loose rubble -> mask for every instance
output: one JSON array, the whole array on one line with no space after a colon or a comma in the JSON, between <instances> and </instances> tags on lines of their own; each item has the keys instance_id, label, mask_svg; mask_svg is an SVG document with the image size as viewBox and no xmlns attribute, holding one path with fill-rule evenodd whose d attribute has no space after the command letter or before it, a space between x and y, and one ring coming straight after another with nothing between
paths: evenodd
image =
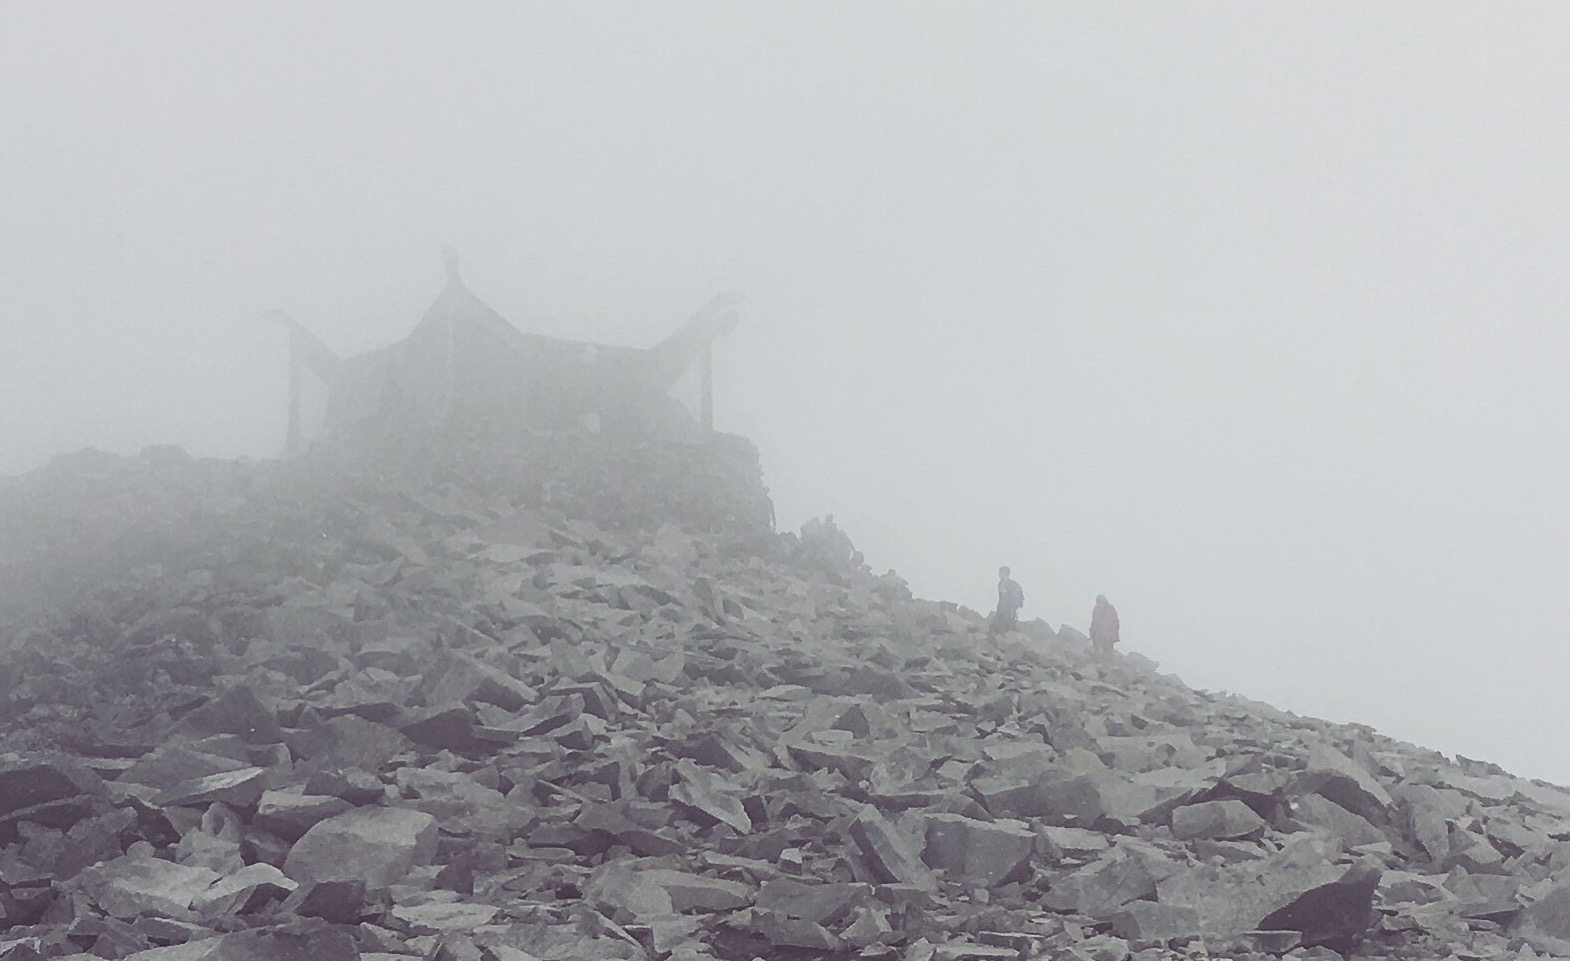
<instances>
[{"instance_id":1,"label":"loose rubble","mask_svg":"<svg viewBox=\"0 0 1570 961\"><path fill-rule=\"evenodd\" d=\"M1078 630L1035 622L995 642L981 613L913 597L896 574L873 575L845 545L775 534L754 451L737 438L702 445L538 435L479 437L450 432L362 435L284 463L219 463L157 448L132 459L84 452L0 485L0 959L573 961L595 959L858 958L921 961L1016 959L1508 958L1570 955L1570 791L1386 738L1365 727L1305 719L1236 696L1195 691L1132 655L1098 660Z\"/></svg>"}]
</instances>

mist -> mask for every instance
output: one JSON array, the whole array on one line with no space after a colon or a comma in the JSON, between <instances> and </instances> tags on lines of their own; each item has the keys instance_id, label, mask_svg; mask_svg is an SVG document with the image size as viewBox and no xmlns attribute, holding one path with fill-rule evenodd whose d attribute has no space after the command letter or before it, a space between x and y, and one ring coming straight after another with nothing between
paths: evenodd
<instances>
[{"instance_id":1,"label":"mist","mask_svg":"<svg viewBox=\"0 0 1570 961\"><path fill-rule=\"evenodd\" d=\"M718 346L717 425L758 443L782 530L831 512L876 569L895 568L918 594L990 609L998 565L1008 563L1027 594L1023 615L1085 627L1095 595L1105 592L1121 611L1124 642L1185 679L1570 784L1561 688L1570 611L1570 392L1570 280L1570 88L1561 47L1570 11L1550 4L1245 6L833 4L548 5L66 3L0 9L0 474L28 471L64 451L178 442L200 456L275 457L283 444L287 343L258 313L283 308L342 354L403 338L443 285L442 245L458 249L467 286L521 329L635 347L654 343L721 290L746 294L741 326Z\"/></svg>"}]
</instances>

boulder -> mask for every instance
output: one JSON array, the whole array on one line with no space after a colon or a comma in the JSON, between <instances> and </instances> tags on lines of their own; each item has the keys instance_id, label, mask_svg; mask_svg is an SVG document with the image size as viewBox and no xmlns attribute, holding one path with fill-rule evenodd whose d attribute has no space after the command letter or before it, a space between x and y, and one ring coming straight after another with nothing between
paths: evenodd
<instances>
[{"instance_id":1,"label":"boulder","mask_svg":"<svg viewBox=\"0 0 1570 961\"><path fill-rule=\"evenodd\" d=\"M180 806L205 808L214 803L221 803L237 808L250 808L255 806L267 788L269 780L268 770L258 767L245 767L212 774L184 781L171 786L155 799L155 803L163 807Z\"/></svg>"},{"instance_id":2,"label":"boulder","mask_svg":"<svg viewBox=\"0 0 1570 961\"><path fill-rule=\"evenodd\" d=\"M200 738L220 734L236 735L248 742L258 744L275 743L283 739L283 731L277 720L276 711L265 704L250 687L236 686L225 691L217 697L181 718L175 727L176 732Z\"/></svg>"},{"instance_id":3,"label":"boulder","mask_svg":"<svg viewBox=\"0 0 1570 961\"><path fill-rule=\"evenodd\" d=\"M342 879L326 881L314 881L301 884L285 899L279 909L281 913L292 913L301 917L318 918L336 924L356 924L366 910L367 888L363 879Z\"/></svg>"},{"instance_id":4,"label":"boulder","mask_svg":"<svg viewBox=\"0 0 1570 961\"><path fill-rule=\"evenodd\" d=\"M950 878L985 887L1026 879L1029 875L1029 861L1035 845L1035 834L1022 822L1009 820L986 822L955 814L938 813L926 815L926 843L922 858L930 867L944 871Z\"/></svg>"},{"instance_id":5,"label":"boulder","mask_svg":"<svg viewBox=\"0 0 1570 961\"><path fill-rule=\"evenodd\" d=\"M0 817L6 817L20 810L84 795L101 796L106 792L100 777L81 762L65 758L25 758L12 754L0 757Z\"/></svg>"},{"instance_id":6,"label":"boulder","mask_svg":"<svg viewBox=\"0 0 1570 961\"><path fill-rule=\"evenodd\" d=\"M285 873L296 881L363 880L368 886L383 887L401 880L414 865L430 863L437 851L437 819L424 812L396 808L375 807L357 809L317 822L291 848L283 867Z\"/></svg>"},{"instance_id":7,"label":"boulder","mask_svg":"<svg viewBox=\"0 0 1570 961\"><path fill-rule=\"evenodd\" d=\"M220 878L194 898L191 903L191 908L204 918L211 919L246 914L256 910L269 901L286 899L299 885L276 868L267 864L258 863L245 866L231 874Z\"/></svg>"},{"instance_id":8,"label":"boulder","mask_svg":"<svg viewBox=\"0 0 1570 961\"><path fill-rule=\"evenodd\" d=\"M1373 899L1382 871L1371 863L1356 864L1335 881L1309 889L1263 917L1255 927L1260 930L1286 930L1300 932L1304 947L1324 945L1345 955L1354 942L1374 922Z\"/></svg>"},{"instance_id":9,"label":"boulder","mask_svg":"<svg viewBox=\"0 0 1570 961\"><path fill-rule=\"evenodd\" d=\"M1075 912L1099 918L1107 918L1132 901L1154 899L1157 893L1157 880L1146 859L1118 850L1089 865L1052 880L1051 887L1041 898L1042 903L1054 910Z\"/></svg>"},{"instance_id":10,"label":"boulder","mask_svg":"<svg viewBox=\"0 0 1570 961\"><path fill-rule=\"evenodd\" d=\"M1570 955L1570 884L1560 883L1550 888L1522 911L1509 928L1512 935L1524 938L1540 949L1558 955Z\"/></svg>"},{"instance_id":11,"label":"boulder","mask_svg":"<svg viewBox=\"0 0 1570 961\"><path fill-rule=\"evenodd\" d=\"M1295 799L1292 804L1292 819L1301 823L1321 828L1339 839L1347 847L1380 842L1387 840L1385 833L1364 818L1319 794L1307 794Z\"/></svg>"},{"instance_id":12,"label":"boulder","mask_svg":"<svg viewBox=\"0 0 1570 961\"><path fill-rule=\"evenodd\" d=\"M977 779L971 784L978 798L993 816L1015 818L1039 818L1045 823L1056 826L1089 827L1106 813L1101 791L1095 778L1088 774L1054 767L1025 778L1005 775Z\"/></svg>"},{"instance_id":13,"label":"boulder","mask_svg":"<svg viewBox=\"0 0 1570 961\"><path fill-rule=\"evenodd\" d=\"M747 884L665 868L652 868L642 872L645 877L665 891L669 897L673 910L677 912L700 911L729 911L749 905L753 896L753 889Z\"/></svg>"},{"instance_id":14,"label":"boulder","mask_svg":"<svg viewBox=\"0 0 1570 961\"><path fill-rule=\"evenodd\" d=\"M801 919L822 925L831 925L843 919L869 898L872 893L871 885L855 883L810 883L788 878L776 878L764 882L759 888L756 899L757 908L784 917Z\"/></svg>"},{"instance_id":15,"label":"boulder","mask_svg":"<svg viewBox=\"0 0 1570 961\"><path fill-rule=\"evenodd\" d=\"M270 790L263 793L258 800L252 824L291 842L297 840L317 823L348 811L354 806L340 797L320 794L305 794L299 789L288 790Z\"/></svg>"},{"instance_id":16,"label":"boulder","mask_svg":"<svg viewBox=\"0 0 1570 961\"><path fill-rule=\"evenodd\" d=\"M1151 900L1133 900L1106 916L1116 936L1131 941L1166 941L1199 934L1201 926L1198 911L1192 907L1159 903Z\"/></svg>"},{"instance_id":17,"label":"boulder","mask_svg":"<svg viewBox=\"0 0 1570 961\"><path fill-rule=\"evenodd\" d=\"M131 919L146 915L193 919L192 903L221 878L217 872L204 868L178 864L154 857L145 845L131 853L83 870L70 883L70 887L91 899L106 914L114 918Z\"/></svg>"},{"instance_id":18,"label":"boulder","mask_svg":"<svg viewBox=\"0 0 1570 961\"><path fill-rule=\"evenodd\" d=\"M1268 826L1254 811L1241 801L1233 799L1200 802L1179 807L1172 812L1171 828L1173 836L1181 840L1207 839L1224 840L1260 836Z\"/></svg>"},{"instance_id":19,"label":"boulder","mask_svg":"<svg viewBox=\"0 0 1570 961\"><path fill-rule=\"evenodd\" d=\"M913 845L874 808L865 805L850 825L849 832L877 879L886 883L905 883L924 890L937 890L937 878L918 855Z\"/></svg>"}]
</instances>

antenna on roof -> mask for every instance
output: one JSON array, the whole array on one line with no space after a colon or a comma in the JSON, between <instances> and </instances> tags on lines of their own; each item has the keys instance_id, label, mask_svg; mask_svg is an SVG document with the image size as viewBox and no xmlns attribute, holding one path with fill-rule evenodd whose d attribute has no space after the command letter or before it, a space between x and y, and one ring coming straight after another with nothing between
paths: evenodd
<instances>
[{"instance_id":1,"label":"antenna on roof","mask_svg":"<svg viewBox=\"0 0 1570 961\"><path fill-rule=\"evenodd\" d=\"M459 260L457 251L452 246L443 246L442 251L449 285L457 285L461 284L459 269Z\"/></svg>"}]
</instances>

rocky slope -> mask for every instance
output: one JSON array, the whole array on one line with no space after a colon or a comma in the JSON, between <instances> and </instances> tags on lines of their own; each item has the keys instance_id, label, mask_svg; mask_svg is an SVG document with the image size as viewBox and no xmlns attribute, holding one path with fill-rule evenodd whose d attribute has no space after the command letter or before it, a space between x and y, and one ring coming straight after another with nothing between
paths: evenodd
<instances>
[{"instance_id":1,"label":"rocky slope","mask_svg":"<svg viewBox=\"0 0 1570 961\"><path fill-rule=\"evenodd\" d=\"M912 597L900 579L852 566L842 543L774 535L754 450L736 437L697 447L538 436L397 435L344 441L289 463L200 462L163 448L132 458L79 453L0 489L0 957L236 961L426 958L442 961L809 958L929 959L1468 958L1570 956L1570 792L1346 726L1302 718L1239 698L1194 691L1135 657L1096 661L1076 631L1035 623L996 643L977 612Z\"/></svg>"}]
</instances>

